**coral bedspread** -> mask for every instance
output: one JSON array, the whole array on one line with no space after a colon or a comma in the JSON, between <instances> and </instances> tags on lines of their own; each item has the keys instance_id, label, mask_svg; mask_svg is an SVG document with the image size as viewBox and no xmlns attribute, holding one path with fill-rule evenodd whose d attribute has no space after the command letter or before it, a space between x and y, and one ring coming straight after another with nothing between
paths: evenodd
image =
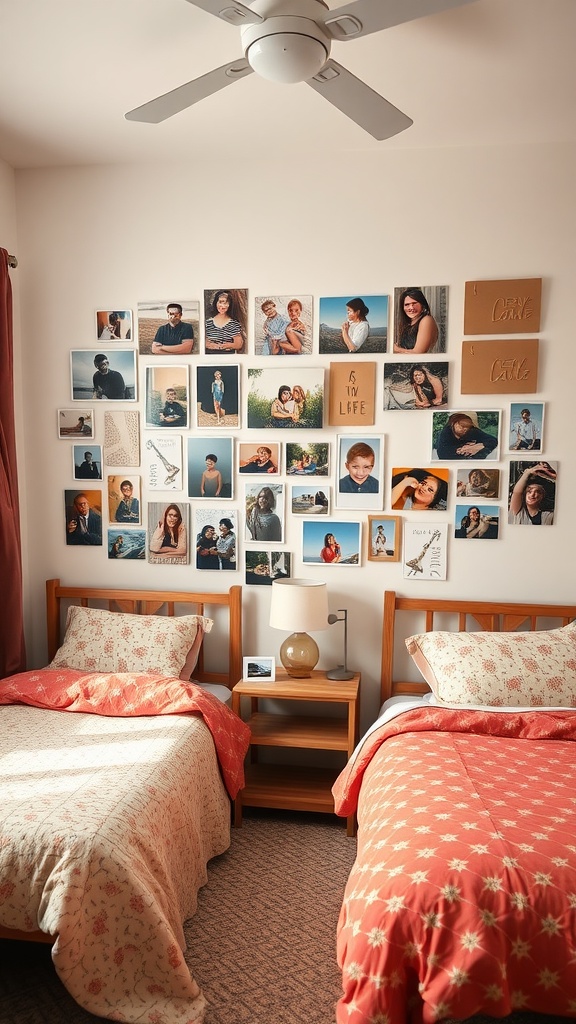
<instances>
[{"instance_id":1,"label":"coral bedspread","mask_svg":"<svg viewBox=\"0 0 576 1024\"><path fill-rule=\"evenodd\" d=\"M230 805L220 770L233 794L240 784L248 730L225 705L187 683L190 713L127 717L49 710L16 704L0 708L0 762L2 770L0 821L0 925L29 932L38 929L56 937L52 957L60 978L78 1003L94 1014L116 1020L154 1024L189 1024L203 1019L205 1001L184 960L183 921L195 913L198 889L206 882L206 861L228 848L230 840ZM20 678L20 699L30 704L34 682L25 674L0 684L0 703L17 699ZM172 680L183 706L183 683ZM218 766L216 747L223 753L225 768Z\"/></svg>"},{"instance_id":2,"label":"coral bedspread","mask_svg":"<svg viewBox=\"0 0 576 1024\"><path fill-rule=\"evenodd\" d=\"M401 1024L406 1021L432 1023L446 1017L466 1018L481 1011L498 1018L521 1008L576 1018L576 710L500 712L429 707L406 711L370 734L334 786L337 813L347 815L358 809L358 855L348 881L338 927L338 958L342 970L344 994L336 1007L339 1024Z\"/></svg>"}]
</instances>

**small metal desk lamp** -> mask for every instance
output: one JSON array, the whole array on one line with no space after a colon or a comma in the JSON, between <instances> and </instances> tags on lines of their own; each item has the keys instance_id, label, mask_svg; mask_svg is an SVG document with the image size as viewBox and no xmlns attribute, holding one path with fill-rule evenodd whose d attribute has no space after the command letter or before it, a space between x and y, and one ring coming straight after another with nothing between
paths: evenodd
<instances>
[{"instance_id":1,"label":"small metal desk lamp","mask_svg":"<svg viewBox=\"0 0 576 1024\"><path fill-rule=\"evenodd\" d=\"M331 624L342 621L344 622L344 664L328 671L326 675L328 679L343 681L352 679L355 673L347 669L347 609L338 609L338 613L342 613L342 617L332 614L328 614L328 623Z\"/></svg>"}]
</instances>

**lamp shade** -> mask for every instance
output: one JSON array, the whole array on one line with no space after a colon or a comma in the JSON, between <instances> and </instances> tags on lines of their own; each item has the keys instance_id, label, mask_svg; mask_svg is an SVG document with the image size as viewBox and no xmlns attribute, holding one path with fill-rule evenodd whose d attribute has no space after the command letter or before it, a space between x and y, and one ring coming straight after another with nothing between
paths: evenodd
<instances>
[{"instance_id":1,"label":"lamp shade","mask_svg":"<svg viewBox=\"0 0 576 1024\"><path fill-rule=\"evenodd\" d=\"M302 579L284 579L273 581L270 614L270 626L287 632L318 631L328 628L328 610L327 587L325 582Z\"/></svg>"}]
</instances>

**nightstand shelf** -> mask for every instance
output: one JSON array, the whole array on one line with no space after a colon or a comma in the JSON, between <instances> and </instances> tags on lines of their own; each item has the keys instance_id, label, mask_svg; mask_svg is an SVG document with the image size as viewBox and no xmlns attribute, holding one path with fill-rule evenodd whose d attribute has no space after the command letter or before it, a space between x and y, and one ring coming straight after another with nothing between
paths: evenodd
<instances>
[{"instance_id":1,"label":"nightstand shelf","mask_svg":"<svg viewBox=\"0 0 576 1024\"><path fill-rule=\"evenodd\" d=\"M242 679L233 689L232 709L240 715L242 698L250 698L251 711L247 721L251 730L251 747L246 770L246 785L235 801L235 826L242 825L242 806L272 807L282 809L333 813L334 806L331 788L340 770L282 764L271 764L258 761L258 748L265 747L336 751L342 754L342 768L357 743L360 677L357 673L350 681L330 681L324 673L316 670L309 679L292 679L281 669L274 682ZM329 710L321 715L287 714L260 711L259 704L260 699L279 701L299 701L322 704L322 710L330 705L346 704L346 717L335 717ZM348 835L355 833L355 819L353 815L347 819Z\"/></svg>"}]
</instances>

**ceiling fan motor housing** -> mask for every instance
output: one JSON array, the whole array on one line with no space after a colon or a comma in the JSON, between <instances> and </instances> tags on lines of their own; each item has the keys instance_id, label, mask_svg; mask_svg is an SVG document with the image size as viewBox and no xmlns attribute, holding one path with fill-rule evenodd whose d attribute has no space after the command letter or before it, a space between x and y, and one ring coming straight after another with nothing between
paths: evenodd
<instances>
[{"instance_id":1,"label":"ceiling fan motor housing","mask_svg":"<svg viewBox=\"0 0 576 1024\"><path fill-rule=\"evenodd\" d=\"M256 73L269 80L284 83L293 83L306 81L313 77L326 62L330 54L331 40L324 28L309 16L317 10L318 0L305 0L301 3L302 15L269 15L270 3L254 4L254 9L265 16L265 22L245 26L240 30L245 57ZM295 4L291 2L290 7L293 13Z\"/></svg>"}]
</instances>

